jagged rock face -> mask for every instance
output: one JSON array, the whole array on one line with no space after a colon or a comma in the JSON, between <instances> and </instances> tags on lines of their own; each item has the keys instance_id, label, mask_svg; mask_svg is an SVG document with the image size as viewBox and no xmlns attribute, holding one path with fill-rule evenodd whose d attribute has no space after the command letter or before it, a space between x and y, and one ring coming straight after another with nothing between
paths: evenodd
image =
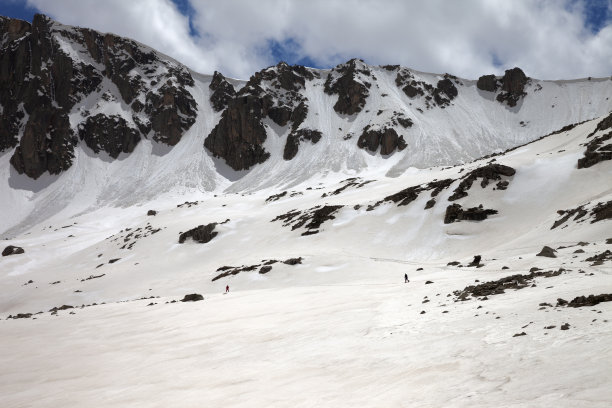
<instances>
[{"instance_id":1,"label":"jagged rock face","mask_svg":"<svg viewBox=\"0 0 612 408\"><path fill-rule=\"evenodd\" d=\"M398 135L396 131L392 128L386 128L377 130L373 130L366 126L358 141L358 147L367 149L373 152L377 152L379 145L381 155L386 155L390 154L396 150L400 151L406 148L407 145L403 137Z\"/></svg>"},{"instance_id":2,"label":"jagged rock face","mask_svg":"<svg viewBox=\"0 0 612 408\"><path fill-rule=\"evenodd\" d=\"M452 100L459 94L454 82L460 83L457 78L446 73L443 78L437 82L436 87L426 82L417 80L411 71L405 68L397 68L398 71L395 80L396 85L410 98L424 97L426 108L430 109L436 106L443 108L449 105Z\"/></svg>"},{"instance_id":3,"label":"jagged rock face","mask_svg":"<svg viewBox=\"0 0 612 408\"><path fill-rule=\"evenodd\" d=\"M316 142L318 138L314 135L309 135L307 131L299 132L299 128L307 116L308 112L307 100L302 94L306 81L314 79L314 73L301 66L290 66L282 62L277 65L263 70L253 75L245 86L228 102L228 106L223 112L221 119L205 140L204 146L216 156L224 159L227 164L235 170L245 170L256 164L265 162L270 155L262 146L267 136L263 121L267 117L280 126L286 126L291 122L291 132L287 140L287 156L297 152L299 140L306 139Z\"/></svg>"},{"instance_id":4,"label":"jagged rock face","mask_svg":"<svg viewBox=\"0 0 612 408\"><path fill-rule=\"evenodd\" d=\"M235 96L236 92L232 84L228 82L224 76L220 72L215 71L211 82L209 87L213 92L211 93L210 100L214 110L218 112L222 111L227 107L230 100Z\"/></svg>"},{"instance_id":5,"label":"jagged rock face","mask_svg":"<svg viewBox=\"0 0 612 408\"><path fill-rule=\"evenodd\" d=\"M291 133L288 137L284 150L283 157L286 160L291 160L297 155L300 143L303 141L307 140L315 144L321 139L322 135L320 131L309 129L301 129Z\"/></svg>"},{"instance_id":6,"label":"jagged rock face","mask_svg":"<svg viewBox=\"0 0 612 408\"><path fill-rule=\"evenodd\" d=\"M107 116L99 114L88 118L86 122L79 128L79 137L96 153L103 151L107 152L112 158L117 158L120 153L130 153L133 151L140 140L140 133L135 129L129 127L125 119L117 115Z\"/></svg>"},{"instance_id":7,"label":"jagged rock face","mask_svg":"<svg viewBox=\"0 0 612 408\"><path fill-rule=\"evenodd\" d=\"M263 149L262 145L266 138L266 131L261 121L262 119L263 108L261 99L254 96L250 95L233 99L223 114L220 121L205 140L204 146L216 156L223 158L229 166L236 170L245 170L258 163L262 163L271 155Z\"/></svg>"},{"instance_id":8,"label":"jagged rock face","mask_svg":"<svg viewBox=\"0 0 612 408\"><path fill-rule=\"evenodd\" d=\"M31 178L36 179L46 171L52 174L58 174L71 166L74 155L74 147L77 141L72 132L67 115L57 109L42 107L34 111L26 125L19 145L9 161L20 174L24 173Z\"/></svg>"},{"instance_id":9,"label":"jagged rock face","mask_svg":"<svg viewBox=\"0 0 612 408\"><path fill-rule=\"evenodd\" d=\"M158 56L154 51L133 41L109 34L101 34L92 30L63 26L42 15L35 15L32 24L18 20L0 18L0 101L3 108L0 114L0 151L19 145L10 161L17 171L35 179L46 171L56 174L70 167L74 153L75 130L81 123L99 132L90 139L98 139L101 135L99 129L108 124L106 117L95 111L97 106L89 107L81 106L77 112L73 112L75 105L93 94L110 95L104 100L129 105L127 112L135 124L129 134L136 132L145 136L153 129L153 139L175 145L184 132L196 121L196 104L186 87L194 85L192 77L184 67ZM104 149L113 145L111 140L97 144ZM102 122L94 125L99 118Z\"/></svg>"},{"instance_id":10,"label":"jagged rock face","mask_svg":"<svg viewBox=\"0 0 612 408\"><path fill-rule=\"evenodd\" d=\"M197 114L195 102L190 94L181 93L177 86L169 80L156 92L148 92L146 98L145 113L150 116L150 127L154 131L153 140L172 146L176 145L180 140L183 133L195 123L195 118Z\"/></svg>"},{"instance_id":11,"label":"jagged rock face","mask_svg":"<svg viewBox=\"0 0 612 408\"><path fill-rule=\"evenodd\" d=\"M444 106L449 105L451 100L452 100L458 95L458 91L449 77L438 81L436 88L434 92L434 99L439 106Z\"/></svg>"},{"instance_id":12,"label":"jagged rock face","mask_svg":"<svg viewBox=\"0 0 612 408\"><path fill-rule=\"evenodd\" d=\"M505 71L505 76L501 79L502 85L502 92L496 96L497 101L502 102L506 102L510 107L514 107L521 98L527 95L524 89L528 81L528 78L520 68L516 67Z\"/></svg>"},{"instance_id":13,"label":"jagged rock face","mask_svg":"<svg viewBox=\"0 0 612 408\"><path fill-rule=\"evenodd\" d=\"M480 77L479 78L477 82L477 88L484 91L492 92L496 92L499 86L498 81L495 75L491 74L492 75L484 75Z\"/></svg>"},{"instance_id":14,"label":"jagged rock face","mask_svg":"<svg viewBox=\"0 0 612 408\"><path fill-rule=\"evenodd\" d=\"M365 105L369 93L368 89L372 84L362 78L371 77L371 72L361 60L353 59L344 64L339 65L330 72L325 83L324 91L330 95L338 94L338 100L334 106L334 110L341 114L352 115L361 111Z\"/></svg>"}]
</instances>

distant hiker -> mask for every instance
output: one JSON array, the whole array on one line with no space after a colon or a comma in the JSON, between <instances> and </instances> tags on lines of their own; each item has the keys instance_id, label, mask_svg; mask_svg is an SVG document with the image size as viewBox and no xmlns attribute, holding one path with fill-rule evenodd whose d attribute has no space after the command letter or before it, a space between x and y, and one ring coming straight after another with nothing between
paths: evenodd
<instances>
[{"instance_id":1,"label":"distant hiker","mask_svg":"<svg viewBox=\"0 0 612 408\"><path fill-rule=\"evenodd\" d=\"M408 283L409 281L407 273L405 273L404 277L405 279L405 283Z\"/></svg>"},{"instance_id":2,"label":"distant hiker","mask_svg":"<svg viewBox=\"0 0 612 408\"><path fill-rule=\"evenodd\" d=\"M226 285L226 289L225 293L228 293L229 291L229 285Z\"/></svg>"}]
</instances>

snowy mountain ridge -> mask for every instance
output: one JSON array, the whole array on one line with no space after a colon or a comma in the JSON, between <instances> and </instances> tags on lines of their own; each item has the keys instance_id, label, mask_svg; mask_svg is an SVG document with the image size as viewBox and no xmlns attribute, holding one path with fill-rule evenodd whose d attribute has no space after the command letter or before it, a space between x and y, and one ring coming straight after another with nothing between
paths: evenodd
<instances>
[{"instance_id":1,"label":"snowy mountain ridge","mask_svg":"<svg viewBox=\"0 0 612 408\"><path fill-rule=\"evenodd\" d=\"M0 17L0 212L0 231L4 241L0 263L0 366L0 405L12 407L83 406L211 406L346 407L415 406L491 407L609 407L612 400L610 361L612 357L612 233L612 79L534 80L517 68L471 80L391 66L371 66L355 59L326 71L281 63L256 73L247 81L196 73L137 41L61 24L37 15L32 24Z\"/></svg>"},{"instance_id":2,"label":"snowy mountain ridge","mask_svg":"<svg viewBox=\"0 0 612 408\"><path fill-rule=\"evenodd\" d=\"M459 164L527 142L567 125L598 117L612 111L612 80L606 78L569 81L543 81L527 78L520 69L509 70L504 77L484 76L477 81L420 72L397 66L374 67L354 59L329 71L279 64L256 73L249 81L228 80L218 73L213 76L196 74L168 57L132 40L58 23L38 14L32 23L2 18L3 87L2 96L0 178L9 182L0 186L6 207L14 216L0 224L0 230L19 229L70 208L73 214L107 205L140 204L165 193L209 191L252 191L263 188L293 186L330 171L356 175L367 168L385 169L386 176L397 177L412 167Z\"/></svg>"}]
</instances>

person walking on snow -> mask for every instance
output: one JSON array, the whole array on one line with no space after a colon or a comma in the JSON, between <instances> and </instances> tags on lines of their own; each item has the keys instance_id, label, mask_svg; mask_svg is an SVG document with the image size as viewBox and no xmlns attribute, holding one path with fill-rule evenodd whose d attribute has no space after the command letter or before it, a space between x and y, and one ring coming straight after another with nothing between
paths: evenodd
<instances>
[{"instance_id":1,"label":"person walking on snow","mask_svg":"<svg viewBox=\"0 0 612 408\"><path fill-rule=\"evenodd\" d=\"M408 283L409 281L409 280L406 272L404 276L405 280L405 283Z\"/></svg>"},{"instance_id":2,"label":"person walking on snow","mask_svg":"<svg viewBox=\"0 0 612 408\"><path fill-rule=\"evenodd\" d=\"M226 292L224 293L228 293L229 291L229 285L226 285Z\"/></svg>"}]
</instances>

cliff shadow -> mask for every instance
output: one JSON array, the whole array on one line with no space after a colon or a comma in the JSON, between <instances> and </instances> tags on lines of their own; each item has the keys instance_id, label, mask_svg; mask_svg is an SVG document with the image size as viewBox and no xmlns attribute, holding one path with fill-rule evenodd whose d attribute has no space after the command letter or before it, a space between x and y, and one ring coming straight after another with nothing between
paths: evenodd
<instances>
[{"instance_id":1,"label":"cliff shadow","mask_svg":"<svg viewBox=\"0 0 612 408\"><path fill-rule=\"evenodd\" d=\"M37 193L43 190L58 180L61 175L51 175L50 173L46 172L37 179L32 179L25 174L19 174L11 164L8 182L9 186L14 189L30 191L34 193Z\"/></svg>"}]
</instances>

